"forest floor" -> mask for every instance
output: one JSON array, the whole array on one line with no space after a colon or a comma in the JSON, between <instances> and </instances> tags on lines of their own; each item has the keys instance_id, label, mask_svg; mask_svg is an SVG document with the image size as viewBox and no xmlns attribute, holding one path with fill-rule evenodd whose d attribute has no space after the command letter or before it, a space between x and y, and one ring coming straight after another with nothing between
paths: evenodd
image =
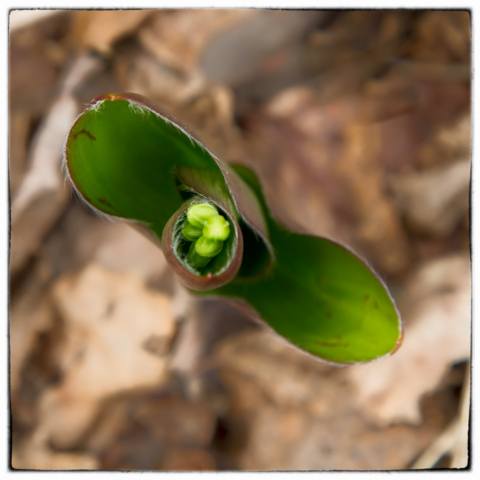
<instances>
[{"instance_id":1,"label":"forest floor","mask_svg":"<svg viewBox=\"0 0 480 480\"><path fill-rule=\"evenodd\" d=\"M469 215L471 154L471 35L468 11L318 11L186 9L180 10L57 11L38 20L12 12L9 46L9 167L11 210L10 287L10 379L12 468L42 470L401 470L415 468L462 468L467 466L471 316L471 281ZM272 207L314 234L339 237L367 259L389 286L405 322L405 343L393 357L360 367L338 368L319 363L285 345L276 337L224 302L191 298L176 281L160 250L127 225L100 219L76 198L60 172L63 142L73 121L91 100L105 93L134 92L154 99L188 125L218 156L228 162L256 164Z\"/></svg>"}]
</instances>

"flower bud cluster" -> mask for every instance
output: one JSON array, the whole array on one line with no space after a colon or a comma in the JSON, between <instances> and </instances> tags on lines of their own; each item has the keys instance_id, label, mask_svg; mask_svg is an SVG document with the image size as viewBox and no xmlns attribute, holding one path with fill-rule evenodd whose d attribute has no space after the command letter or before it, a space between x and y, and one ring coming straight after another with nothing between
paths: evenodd
<instances>
[{"instance_id":1,"label":"flower bud cluster","mask_svg":"<svg viewBox=\"0 0 480 480\"><path fill-rule=\"evenodd\" d=\"M201 268L208 264L209 261L220 253L223 247L223 242L228 239L230 232L230 226L227 220L219 214L215 206L207 203L198 203L189 207L186 213L187 218L182 225L182 235L185 241L192 242L189 252L189 260L191 265L196 268Z\"/></svg>"}]
</instances>

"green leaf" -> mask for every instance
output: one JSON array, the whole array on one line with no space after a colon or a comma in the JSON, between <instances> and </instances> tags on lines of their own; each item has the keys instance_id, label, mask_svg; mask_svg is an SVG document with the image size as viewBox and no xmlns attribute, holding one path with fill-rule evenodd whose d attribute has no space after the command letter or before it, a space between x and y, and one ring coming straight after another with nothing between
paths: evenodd
<instances>
[{"instance_id":1,"label":"green leaf","mask_svg":"<svg viewBox=\"0 0 480 480\"><path fill-rule=\"evenodd\" d=\"M338 363L359 363L369 361L392 352L399 346L401 339L401 325L398 312L386 288L366 265L348 249L327 239L293 233L279 225L269 213L257 179L252 172L244 167L239 166L235 169L248 181L261 198L268 221L271 241L275 248L276 262L268 274L254 280L237 278L214 293L239 298L253 306L272 328L297 346L319 357Z\"/></svg>"},{"instance_id":2,"label":"green leaf","mask_svg":"<svg viewBox=\"0 0 480 480\"><path fill-rule=\"evenodd\" d=\"M105 95L92 103L73 125L66 143L65 158L67 171L78 193L94 208L102 213L123 218L142 226L160 242L168 262L185 285L204 294L225 297L260 317L272 328L292 344L320 359L342 364L367 362L392 353L401 344L402 332L401 320L387 289L370 268L347 248L331 240L300 233L279 224L270 212L255 173L244 167L231 167L220 161L179 122L153 102L134 94ZM227 221L231 232L220 253L207 264L191 265L187 258L192 245L181 234L187 211L192 204L206 202L215 205Z\"/></svg>"}]
</instances>

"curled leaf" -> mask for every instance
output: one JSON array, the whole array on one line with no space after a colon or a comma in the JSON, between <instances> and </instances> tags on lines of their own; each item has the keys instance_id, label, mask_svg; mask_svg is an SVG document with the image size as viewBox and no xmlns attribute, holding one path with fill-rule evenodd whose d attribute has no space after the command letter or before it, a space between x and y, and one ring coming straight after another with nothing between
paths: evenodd
<instances>
[{"instance_id":1,"label":"curled leaf","mask_svg":"<svg viewBox=\"0 0 480 480\"><path fill-rule=\"evenodd\" d=\"M166 258L185 286L205 294L226 297L259 316L274 330L295 345L319 358L342 364L366 362L392 353L401 344L402 330L400 318L387 289L370 268L348 249L329 239L298 233L281 225L272 217L255 174L245 167L232 167L220 161L182 125L154 102L134 94L114 94L101 97L92 103L76 121L67 139L65 151L65 165L70 178L78 193L97 211L131 221L145 229L161 243ZM222 219L224 231L215 240L213 230L205 229L206 217L192 218L192 227L199 229L203 226L202 236L188 238L183 232L189 209L198 213L205 204L210 205ZM205 264L205 254L213 255ZM202 244L196 249L195 244L201 240Z\"/></svg>"}]
</instances>

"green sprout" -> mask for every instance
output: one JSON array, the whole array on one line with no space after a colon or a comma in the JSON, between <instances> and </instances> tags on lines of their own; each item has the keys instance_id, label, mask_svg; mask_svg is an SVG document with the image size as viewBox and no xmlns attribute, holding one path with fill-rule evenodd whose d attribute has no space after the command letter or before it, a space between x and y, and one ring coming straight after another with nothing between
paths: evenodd
<instances>
[{"instance_id":1,"label":"green sprout","mask_svg":"<svg viewBox=\"0 0 480 480\"><path fill-rule=\"evenodd\" d=\"M197 228L193 226L187 220L183 223L182 230L182 235L184 239L184 240L192 242L197 240L201 237L203 233L203 229L201 228Z\"/></svg>"},{"instance_id":2,"label":"green sprout","mask_svg":"<svg viewBox=\"0 0 480 480\"><path fill-rule=\"evenodd\" d=\"M218 215L218 211L215 206L207 203L199 203L191 206L187 211L187 219L190 224L194 227L199 229L203 229L205 223L209 218L213 216Z\"/></svg>"},{"instance_id":3,"label":"green sprout","mask_svg":"<svg viewBox=\"0 0 480 480\"><path fill-rule=\"evenodd\" d=\"M203 236L208 239L217 241L221 242L226 241L230 234L230 227L228 222L222 215L216 215L211 217L205 222L203 232Z\"/></svg>"},{"instance_id":4,"label":"green sprout","mask_svg":"<svg viewBox=\"0 0 480 480\"><path fill-rule=\"evenodd\" d=\"M181 282L197 294L222 297L252 313L294 346L315 357L336 364L348 365L368 362L394 353L402 343L403 329L399 313L387 287L370 266L340 242L299 231L293 222L280 221L270 209L260 181L254 171L242 165L229 165L221 161L183 125L161 107L145 97L134 94L108 94L97 99L76 119L65 144L65 169L77 193L98 213L133 222L160 245L167 261Z\"/></svg>"},{"instance_id":5,"label":"green sprout","mask_svg":"<svg viewBox=\"0 0 480 480\"><path fill-rule=\"evenodd\" d=\"M182 226L182 237L188 242L194 242L190 248L188 257L191 265L197 269L205 266L215 257L220 253L223 247L223 242L228 239L230 232L230 227L228 222L222 215L218 214L216 207L208 203L197 203L189 207L186 214L186 218Z\"/></svg>"}]
</instances>

